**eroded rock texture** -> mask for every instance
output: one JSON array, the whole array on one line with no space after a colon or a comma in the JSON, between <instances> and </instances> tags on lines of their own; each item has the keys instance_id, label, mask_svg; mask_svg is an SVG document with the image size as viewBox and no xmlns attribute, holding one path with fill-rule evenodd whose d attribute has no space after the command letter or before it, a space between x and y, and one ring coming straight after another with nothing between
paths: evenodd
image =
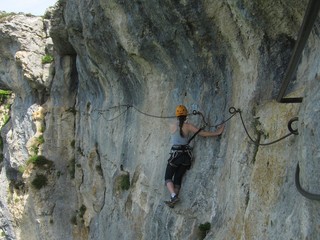
<instances>
[{"instance_id":1,"label":"eroded rock texture","mask_svg":"<svg viewBox=\"0 0 320 240\"><path fill-rule=\"evenodd\" d=\"M319 235L319 202L306 199L297 192L294 183L295 164L300 163L300 179L304 189L319 194L320 168L318 147L320 140L318 126L319 110L319 81L320 23L317 19L304 51L295 77L288 88L287 94L305 98L300 104L282 104L275 101L299 31L308 1L220 1L216 0L200 1L186 0L176 1L132 0L88 1L60 0L50 12L50 21L35 17L15 16L0 23L0 87L15 92L15 99L11 109L11 120L2 129L4 159L1 172L1 226L3 233L8 239L112 239L200 239L199 225L209 221L211 228L205 239L317 239ZM259 146L253 144L245 132L238 114L227 123L225 133L219 138L196 138L193 143L195 159L193 166L184 178L180 196L182 201L173 209L167 208L162 202L169 197L164 184L164 173L170 147L167 123L173 119L153 117L173 116L176 104L185 104L189 110L201 111L210 125L214 126L230 116L229 107L240 108L249 133L253 139L268 143L288 133L287 122L298 115L299 120L293 124L300 132L270 146ZM46 176L46 185L37 189L33 181L41 176ZM47 54L54 56L54 63L42 65L41 58ZM44 157L43 164L28 163L33 155ZM189 120L201 127L201 117L192 115Z\"/></svg>"}]
</instances>

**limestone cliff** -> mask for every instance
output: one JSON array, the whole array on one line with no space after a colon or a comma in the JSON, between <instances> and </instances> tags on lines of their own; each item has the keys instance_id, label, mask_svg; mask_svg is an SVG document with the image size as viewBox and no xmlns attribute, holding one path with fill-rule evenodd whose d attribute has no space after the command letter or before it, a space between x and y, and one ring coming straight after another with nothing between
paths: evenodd
<instances>
[{"instance_id":1,"label":"limestone cliff","mask_svg":"<svg viewBox=\"0 0 320 240\"><path fill-rule=\"evenodd\" d=\"M318 17L305 48L295 77L289 86L287 94L304 98L302 103L283 104L275 101L294 47L307 5L307 0L261 1L227 0L183 0L177 1L131 0L90 1L60 0L46 15L46 19L31 16L17 15L0 19L0 88L14 92L14 102L11 107L9 122L2 127L1 134L3 141L3 162L1 166L0 211L1 239L196 239L317 239L320 234L319 202L303 197L295 187L295 169L299 162L301 186L309 192L320 193L320 170L319 153L320 133L318 129L319 108L320 42L320 23ZM292 135L274 144L266 146L254 144L244 130L239 113L227 122L225 132L218 138L196 138L193 143L195 159L192 167L185 176L180 196L182 201L172 210L162 203L168 196L164 183L164 173L170 147L167 126L177 104L185 104L190 111L201 111L209 125L206 130L214 130L213 126L230 117L229 108L233 106L240 110L250 136L261 143L268 143L288 134L287 122L294 117L300 118L293 123L300 135ZM200 115L191 115L189 120L199 126L203 124ZM208 226L206 233L199 231L199 226Z\"/></svg>"}]
</instances>

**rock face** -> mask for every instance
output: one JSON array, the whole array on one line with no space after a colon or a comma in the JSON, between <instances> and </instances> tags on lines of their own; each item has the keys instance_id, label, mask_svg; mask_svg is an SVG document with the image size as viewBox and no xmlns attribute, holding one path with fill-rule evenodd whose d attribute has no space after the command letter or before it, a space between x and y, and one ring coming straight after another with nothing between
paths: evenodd
<instances>
[{"instance_id":1,"label":"rock face","mask_svg":"<svg viewBox=\"0 0 320 240\"><path fill-rule=\"evenodd\" d=\"M205 232L206 239L317 239L320 233L319 202L307 199L296 191L294 180L296 165L300 164L300 182L306 191L320 193L320 167L318 146L320 142L320 133L318 129L319 109L319 80L320 23L318 19L309 38L294 79L288 89L287 94L304 98L301 104L283 104L275 101L307 6L307 1L197 1L155 1L151 0L127 1L90 1L60 0L50 12L50 20L19 15L0 20L0 87L14 91L15 97L11 110L11 119L2 129L4 159L1 172L1 226L3 239L198 239L204 237L198 226L209 222L211 229ZM169 197L164 184L164 173L170 147L167 126L178 104L185 104L190 111L201 111L210 126L206 130L214 130L213 126L230 117L229 107L239 108L253 143L244 130L239 112L227 123L223 136L216 138L196 138L193 143L195 159L192 168L186 173L180 194L181 202L173 209L167 208L162 202ZM300 119L292 124L300 135L292 135L272 145L262 146L256 143L267 143L288 134L287 122L296 115ZM191 115L189 120L200 127L203 123L200 115ZM46 55L54 56L54 62L44 64L40 61Z\"/></svg>"}]
</instances>

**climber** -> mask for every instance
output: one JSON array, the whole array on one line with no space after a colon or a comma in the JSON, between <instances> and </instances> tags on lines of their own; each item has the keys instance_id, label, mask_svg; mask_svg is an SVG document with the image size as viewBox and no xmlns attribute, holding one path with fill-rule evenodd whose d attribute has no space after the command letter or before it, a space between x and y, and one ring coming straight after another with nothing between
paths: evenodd
<instances>
[{"instance_id":1,"label":"climber","mask_svg":"<svg viewBox=\"0 0 320 240\"><path fill-rule=\"evenodd\" d=\"M182 178L187 170L190 169L192 158L192 149L189 145L189 138L190 134L197 134L203 137L213 137L220 136L224 129L224 125L221 125L216 131L212 132L203 130L196 127L193 124L186 122L188 114L187 108L183 105L176 106L176 113L177 121L173 124L170 125L171 139L172 149L171 147L170 155L166 169L165 176L165 183L171 195L170 200L164 202L171 207L180 200L178 196L181 186Z\"/></svg>"}]
</instances>

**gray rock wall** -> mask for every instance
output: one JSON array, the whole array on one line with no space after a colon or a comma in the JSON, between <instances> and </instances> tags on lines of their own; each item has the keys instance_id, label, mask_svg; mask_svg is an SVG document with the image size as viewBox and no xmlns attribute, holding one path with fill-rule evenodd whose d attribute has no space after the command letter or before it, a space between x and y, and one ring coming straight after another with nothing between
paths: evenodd
<instances>
[{"instance_id":1,"label":"gray rock wall","mask_svg":"<svg viewBox=\"0 0 320 240\"><path fill-rule=\"evenodd\" d=\"M1 25L0 86L14 91L16 96L11 113L11 121L2 130L5 164L1 172L2 227L4 235L11 239L86 239L200 239L199 226L208 221L212 226L205 239L317 239L319 234L318 202L307 199L298 193L294 184L296 165L300 163L300 178L302 186L310 192L320 193L319 185L320 177L317 146L320 140L317 133L319 69L319 19L312 32L298 68L296 77L289 87L287 94L305 98L301 104L280 104L275 101L294 46L296 37L307 5L307 1L210 1L68 1L58 1L51 13L50 24L38 18L24 17L22 25L19 15ZM189 110L201 110L212 127L230 116L229 107L240 108L250 135L262 143L267 143L288 134L287 123L292 117L300 117L294 124L300 133L270 146L258 146L252 143L246 134L238 114L229 121L222 136L217 138L196 138L193 143L195 159L193 166L186 174L180 196L182 201L172 210L162 203L169 197L164 184L164 173L170 147L167 124L175 119L165 117L174 115L176 104L185 104ZM43 155L51 162L41 167L26 162L32 154L32 145L40 133L45 140L39 147L38 155ZM31 183L40 173L47 177L47 185L38 190ZM36 59L48 52L54 55L54 63L43 66ZM37 52L25 40L39 35ZM123 190L120 181L129 175L130 187ZM190 121L201 127L201 116L190 116ZM37 28L37 33L16 27L28 24L30 29ZM48 26L53 43L53 51L48 43L50 39L46 33ZM23 174L18 174L20 165L26 166ZM5 31L12 23L16 28ZM24 48L24 57L17 57Z\"/></svg>"}]
</instances>

